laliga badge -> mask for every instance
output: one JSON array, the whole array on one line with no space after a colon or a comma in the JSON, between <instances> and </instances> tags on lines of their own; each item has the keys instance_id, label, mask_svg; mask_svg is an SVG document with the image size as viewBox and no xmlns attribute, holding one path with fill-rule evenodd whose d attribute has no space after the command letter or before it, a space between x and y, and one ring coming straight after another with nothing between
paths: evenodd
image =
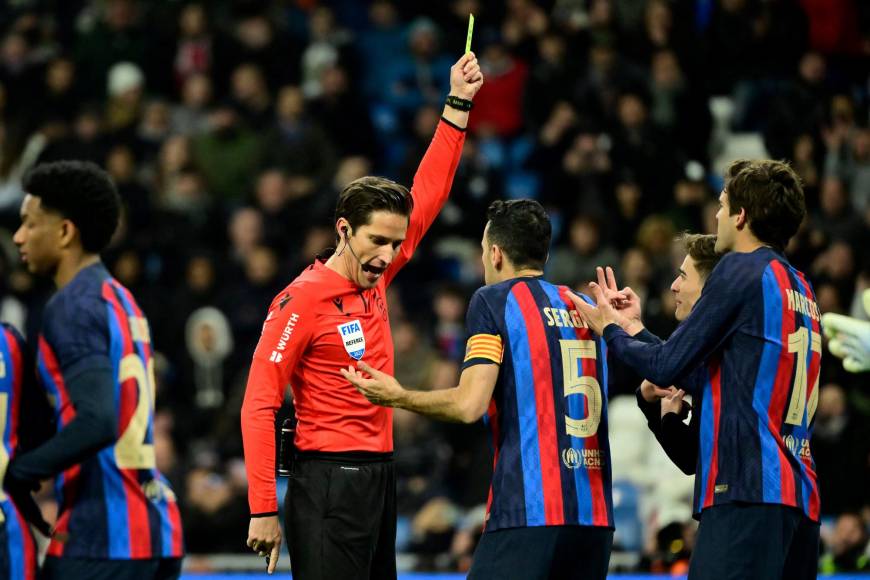
<instances>
[{"instance_id":1,"label":"laliga badge","mask_svg":"<svg viewBox=\"0 0 870 580\"><path fill-rule=\"evenodd\" d=\"M359 320L355 320L336 326L342 339L345 349L353 359L358 360L362 358L365 351L365 338Z\"/></svg>"}]
</instances>

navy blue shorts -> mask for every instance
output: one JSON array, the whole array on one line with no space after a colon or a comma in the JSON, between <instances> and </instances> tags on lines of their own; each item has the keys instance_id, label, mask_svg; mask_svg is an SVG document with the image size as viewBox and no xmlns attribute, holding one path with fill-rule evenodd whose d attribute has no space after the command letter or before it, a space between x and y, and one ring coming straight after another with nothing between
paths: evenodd
<instances>
[{"instance_id":1,"label":"navy blue shorts","mask_svg":"<svg viewBox=\"0 0 870 580\"><path fill-rule=\"evenodd\" d=\"M817 578L819 551L819 524L813 522L800 510L782 505L731 503L708 508L703 511L690 565L689 580L741 580L749 578L756 580L808 580Z\"/></svg>"},{"instance_id":2,"label":"navy blue shorts","mask_svg":"<svg viewBox=\"0 0 870 580\"><path fill-rule=\"evenodd\" d=\"M180 576L182 568L182 558L166 558L135 560L116 560L61 557L50 557L46 559L40 574L40 580L177 580Z\"/></svg>"},{"instance_id":3,"label":"navy blue shorts","mask_svg":"<svg viewBox=\"0 0 870 580\"><path fill-rule=\"evenodd\" d=\"M474 560L467 580L546 580L552 578L563 580L605 580L607 573L613 539L613 530L608 528L584 526L544 526L504 529L484 533L474 554Z\"/></svg>"}]
</instances>

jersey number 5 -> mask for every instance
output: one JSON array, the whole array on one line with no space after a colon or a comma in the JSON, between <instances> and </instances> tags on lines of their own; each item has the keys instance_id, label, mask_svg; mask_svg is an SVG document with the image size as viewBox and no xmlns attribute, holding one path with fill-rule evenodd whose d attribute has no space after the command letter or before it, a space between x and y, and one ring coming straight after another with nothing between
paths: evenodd
<instances>
[{"instance_id":1,"label":"jersey number 5","mask_svg":"<svg viewBox=\"0 0 870 580\"><path fill-rule=\"evenodd\" d=\"M131 379L135 380L137 387L137 404L132 417L115 445L115 457L118 467L122 469L152 469L156 466L153 444L144 443L154 404L155 393L154 364L153 357L149 362L147 372L144 364L139 356L131 353L125 356L120 363L119 379L121 383Z\"/></svg>"},{"instance_id":2,"label":"jersey number 5","mask_svg":"<svg viewBox=\"0 0 870 580\"><path fill-rule=\"evenodd\" d=\"M580 419L572 418L566 414L565 419L567 435L580 438L586 438L596 435L599 427L602 409L602 395L600 385L595 376L582 376L582 359L596 359L597 355L595 342L591 340L560 340L561 356L563 365L564 397L580 393L586 397L587 405L587 417Z\"/></svg>"}]
</instances>

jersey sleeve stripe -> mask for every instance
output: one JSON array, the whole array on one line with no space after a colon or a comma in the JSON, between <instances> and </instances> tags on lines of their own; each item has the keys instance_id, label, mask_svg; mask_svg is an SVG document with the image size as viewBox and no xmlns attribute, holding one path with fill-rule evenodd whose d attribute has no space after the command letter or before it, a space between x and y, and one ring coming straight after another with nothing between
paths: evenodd
<instances>
[{"instance_id":1,"label":"jersey sleeve stripe","mask_svg":"<svg viewBox=\"0 0 870 580\"><path fill-rule=\"evenodd\" d=\"M131 512L131 505L135 499L135 491L119 469L112 465L111 457L101 454L99 459L103 474L103 484L107 492L105 500L109 516L107 520L109 535L109 555L116 558L143 557L139 542L132 542L130 535L131 519L139 515L136 511ZM121 360L135 350L127 320L127 315L110 282L105 282L103 288L103 296L107 303L112 360L114 365L119 365ZM118 428L119 432L124 432L133 416L138 396L138 387L133 377L122 382L118 380L118 403L119 407ZM118 377L120 372L117 367L113 370Z\"/></svg>"},{"instance_id":2,"label":"jersey sleeve stripe","mask_svg":"<svg viewBox=\"0 0 870 580\"><path fill-rule=\"evenodd\" d=\"M14 453L18 445L19 417L21 402L21 386L23 373L28 371L23 368L21 349L15 334L4 327L2 330L4 339L2 344L3 360L10 368L5 371L5 376L11 379L7 411L8 415L8 426L6 430L6 434L0 433L3 440L0 444L5 445L10 456Z\"/></svg>"},{"instance_id":3,"label":"jersey sleeve stripe","mask_svg":"<svg viewBox=\"0 0 870 580\"><path fill-rule=\"evenodd\" d=\"M578 480L575 473L576 485L581 486L577 491L578 509L588 521L597 526L605 526L612 525L610 500L605 489L611 488L611 483L605 480L601 469L578 469L574 472L583 472L584 477ZM582 376L594 378L606 402L606 379L603 386L598 375L599 358L603 355L600 348L604 341L596 338L588 328L569 328L565 327L562 334L569 340L589 340L595 342L596 358L581 358L579 371ZM604 403L600 412L601 421L600 432L604 434L604 442L600 441L598 432L588 438L571 437L572 447L583 450L589 449L604 453L607 439L606 434L606 403ZM584 396L582 400L576 397L568 397L567 403L570 413L575 418L590 416L589 398ZM550 288L548 293L552 306L569 311L574 310L573 304L564 302L570 290L563 286L558 288ZM606 368L606 363L601 366Z\"/></svg>"},{"instance_id":4,"label":"jersey sleeve stripe","mask_svg":"<svg viewBox=\"0 0 870 580\"><path fill-rule=\"evenodd\" d=\"M535 400L536 417L531 418L535 424L537 449L535 471L535 485L543 500L542 512L538 514L546 525L564 525L564 514L562 492L561 473L556 434L554 401L552 377L549 367L551 356L543 325L535 299L527 285L521 283L513 286L511 295L517 306L516 316L523 320L526 347L529 355L527 364L530 381L526 384L531 391L529 398Z\"/></svg>"}]
</instances>

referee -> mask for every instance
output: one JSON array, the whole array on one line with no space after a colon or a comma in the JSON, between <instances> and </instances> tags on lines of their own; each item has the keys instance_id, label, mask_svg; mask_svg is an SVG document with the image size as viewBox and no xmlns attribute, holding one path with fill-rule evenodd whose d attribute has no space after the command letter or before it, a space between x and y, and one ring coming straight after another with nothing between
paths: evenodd
<instances>
[{"instance_id":1,"label":"referee","mask_svg":"<svg viewBox=\"0 0 870 580\"><path fill-rule=\"evenodd\" d=\"M251 516L247 545L269 559L268 573L275 571L282 539L278 518L275 475L275 417L288 383L292 389L297 423L294 440L293 465L284 506L287 544L295 580L355 580L396 578L395 539L396 525L395 472L392 460L392 410L369 403L338 371L363 358L373 367L391 374L395 364L385 296L387 287L410 257L447 199L460 158L471 101L484 82L477 60L469 51L450 70L450 93L431 144L420 164L411 190L384 178L366 177L351 182L339 196L335 213L336 251L327 259L318 259L272 300L252 362L241 417Z\"/></svg>"}]
</instances>

